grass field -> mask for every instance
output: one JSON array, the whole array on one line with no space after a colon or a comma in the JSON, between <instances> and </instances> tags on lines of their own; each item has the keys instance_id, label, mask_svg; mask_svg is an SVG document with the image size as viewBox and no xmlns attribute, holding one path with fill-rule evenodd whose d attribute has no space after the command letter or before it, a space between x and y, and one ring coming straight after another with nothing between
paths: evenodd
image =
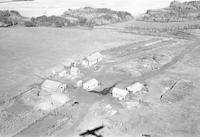
<instances>
[{"instance_id":1,"label":"grass field","mask_svg":"<svg viewBox=\"0 0 200 137\"><path fill-rule=\"evenodd\" d=\"M1 99L8 99L13 96L19 93L20 88L31 83L33 80L33 76L39 72L41 73L47 69L55 66L70 58L77 59L89 54L93 52L134 42L148 38L148 37L139 36L130 34L124 34L116 32L109 30L98 30L76 29L67 29L45 28L10 28L6 29L0 29L0 63L1 61L0 70L0 75Z\"/></svg>"}]
</instances>

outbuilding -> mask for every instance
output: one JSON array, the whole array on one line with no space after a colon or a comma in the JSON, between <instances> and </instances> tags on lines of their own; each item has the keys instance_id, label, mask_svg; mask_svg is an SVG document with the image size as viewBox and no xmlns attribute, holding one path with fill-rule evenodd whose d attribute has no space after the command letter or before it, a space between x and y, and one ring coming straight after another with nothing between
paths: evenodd
<instances>
[{"instance_id":1,"label":"outbuilding","mask_svg":"<svg viewBox=\"0 0 200 137\"><path fill-rule=\"evenodd\" d=\"M88 91L92 90L98 87L99 86L99 82L95 79L92 79L88 81L83 84L83 89L87 90Z\"/></svg>"},{"instance_id":2,"label":"outbuilding","mask_svg":"<svg viewBox=\"0 0 200 137\"><path fill-rule=\"evenodd\" d=\"M92 66L99 62L103 60L103 56L98 52L95 53L89 56L84 58L82 62L82 65L88 67Z\"/></svg>"},{"instance_id":3,"label":"outbuilding","mask_svg":"<svg viewBox=\"0 0 200 137\"><path fill-rule=\"evenodd\" d=\"M67 72L68 71L64 70L60 72L59 72L58 76L61 77L66 77L67 76Z\"/></svg>"},{"instance_id":4,"label":"outbuilding","mask_svg":"<svg viewBox=\"0 0 200 137\"><path fill-rule=\"evenodd\" d=\"M61 82L49 80L45 80L41 86L41 89L48 92L60 92L61 93L65 91L66 89L66 84L62 84Z\"/></svg>"},{"instance_id":5,"label":"outbuilding","mask_svg":"<svg viewBox=\"0 0 200 137\"><path fill-rule=\"evenodd\" d=\"M80 72L79 68L75 67L71 67L70 71L70 75L75 76L77 76Z\"/></svg>"},{"instance_id":6,"label":"outbuilding","mask_svg":"<svg viewBox=\"0 0 200 137\"><path fill-rule=\"evenodd\" d=\"M82 79L81 81L80 79L78 82L77 80L76 87L82 87L83 83Z\"/></svg>"},{"instance_id":7,"label":"outbuilding","mask_svg":"<svg viewBox=\"0 0 200 137\"><path fill-rule=\"evenodd\" d=\"M119 99L120 100L125 99L129 92L126 90L115 87L112 89L112 96Z\"/></svg>"},{"instance_id":8,"label":"outbuilding","mask_svg":"<svg viewBox=\"0 0 200 137\"><path fill-rule=\"evenodd\" d=\"M134 83L135 84L128 86L130 87L128 87L125 89L133 94L136 94L134 93L141 91L144 87L144 85L142 83L138 82Z\"/></svg>"}]
</instances>

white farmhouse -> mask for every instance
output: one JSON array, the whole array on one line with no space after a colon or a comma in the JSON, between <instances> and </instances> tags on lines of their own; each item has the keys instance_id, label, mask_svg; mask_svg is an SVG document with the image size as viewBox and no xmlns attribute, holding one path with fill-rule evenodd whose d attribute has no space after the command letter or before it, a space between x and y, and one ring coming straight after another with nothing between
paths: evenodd
<instances>
[{"instance_id":1,"label":"white farmhouse","mask_svg":"<svg viewBox=\"0 0 200 137\"><path fill-rule=\"evenodd\" d=\"M61 93L65 91L66 89L66 84L63 84L59 82L50 80L45 80L41 86L41 89L48 92L60 92Z\"/></svg>"},{"instance_id":2,"label":"white farmhouse","mask_svg":"<svg viewBox=\"0 0 200 137\"><path fill-rule=\"evenodd\" d=\"M144 87L144 85L138 82L134 83L134 84L129 86L129 87L126 88L126 90L132 93L133 94L134 94L139 91L141 91Z\"/></svg>"},{"instance_id":3,"label":"white farmhouse","mask_svg":"<svg viewBox=\"0 0 200 137\"><path fill-rule=\"evenodd\" d=\"M112 89L112 96L119 99L120 100L125 99L129 92L126 90L115 87Z\"/></svg>"},{"instance_id":4,"label":"white farmhouse","mask_svg":"<svg viewBox=\"0 0 200 137\"><path fill-rule=\"evenodd\" d=\"M83 89L87 90L88 91L92 90L98 87L99 86L99 82L95 79L92 79L88 81L83 84Z\"/></svg>"},{"instance_id":5,"label":"white farmhouse","mask_svg":"<svg viewBox=\"0 0 200 137\"><path fill-rule=\"evenodd\" d=\"M95 53L83 59L82 64L84 66L89 67L94 65L99 62L103 60L103 56L98 52Z\"/></svg>"}]
</instances>

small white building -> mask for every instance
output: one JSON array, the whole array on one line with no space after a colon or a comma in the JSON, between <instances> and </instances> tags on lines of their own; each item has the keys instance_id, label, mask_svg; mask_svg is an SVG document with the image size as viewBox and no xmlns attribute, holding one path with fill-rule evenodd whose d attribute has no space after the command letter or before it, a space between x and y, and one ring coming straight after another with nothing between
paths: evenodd
<instances>
[{"instance_id":1,"label":"small white building","mask_svg":"<svg viewBox=\"0 0 200 137\"><path fill-rule=\"evenodd\" d=\"M67 76L67 72L68 71L64 70L60 72L59 72L58 76L61 77L66 77Z\"/></svg>"},{"instance_id":2,"label":"small white building","mask_svg":"<svg viewBox=\"0 0 200 137\"><path fill-rule=\"evenodd\" d=\"M144 87L144 85L138 82L137 82L132 85L126 88L126 90L132 93L132 94L136 94L134 93L141 91Z\"/></svg>"},{"instance_id":3,"label":"small white building","mask_svg":"<svg viewBox=\"0 0 200 137\"><path fill-rule=\"evenodd\" d=\"M48 92L60 92L61 93L65 91L66 89L66 84L63 84L59 82L50 80L45 80L41 86L41 89Z\"/></svg>"},{"instance_id":4,"label":"small white building","mask_svg":"<svg viewBox=\"0 0 200 137\"><path fill-rule=\"evenodd\" d=\"M99 86L99 82L95 79L92 79L88 81L83 84L83 89L87 90L88 91L93 90Z\"/></svg>"},{"instance_id":5,"label":"small white building","mask_svg":"<svg viewBox=\"0 0 200 137\"><path fill-rule=\"evenodd\" d=\"M75 67L71 67L70 71L70 75L75 76L77 76L80 72L79 68Z\"/></svg>"},{"instance_id":6,"label":"small white building","mask_svg":"<svg viewBox=\"0 0 200 137\"><path fill-rule=\"evenodd\" d=\"M77 87L82 87L83 86L83 82L84 81L81 80L77 81L76 86Z\"/></svg>"},{"instance_id":7,"label":"small white building","mask_svg":"<svg viewBox=\"0 0 200 137\"><path fill-rule=\"evenodd\" d=\"M89 67L94 65L99 62L103 60L103 56L98 52L95 53L83 59L82 64L84 66Z\"/></svg>"},{"instance_id":8,"label":"small white building","mask_svg":"<svg viewBox=\"0 0 200 137\"><path fill-rule=\"evenodd\" d=\"M120 100L125 99L129 92L126 90L115 87L112 89L112 96L119 99Z\"/></svg>"}]
</instances>

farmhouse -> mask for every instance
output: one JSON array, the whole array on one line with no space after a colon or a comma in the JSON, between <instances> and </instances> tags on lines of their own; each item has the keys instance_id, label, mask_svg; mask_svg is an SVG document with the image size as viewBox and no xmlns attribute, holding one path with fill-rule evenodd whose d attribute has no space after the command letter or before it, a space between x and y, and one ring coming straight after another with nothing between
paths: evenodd
<instances>
[{"instance_id":1,"label":"farmhouse","mask_svg":"<svg viewBox=\"0 0 200 137\"><path fill-rule=\"evenodd\" d=\"M83 89L88 90L89 91L94 89L98 87L99 86L99 82L95 79L92 79L88 81L83 84Z\"/></svg>"},{"instance_id":2,"label":"farmhouse","mask_svg":"<svg viewBox=\"0 0 200 137\"><path fill-rule=\"evenodd\" d=\"M101 61L103 60L101 59L103 59L101 54L98 52L95 53L83 59L82 64L84 66L88 67L92 66Z\"/></svg>"},{"instance_id":3,"label":"farmhouse","mask_svg":"<svg viewBox=\"0 0 200 137\"><path fill-rule=\"evenodd\" d=\"M134 84L129 86L129 87L126 88L126 90L132 93L133 94L134 94L139 91L141 91L144 87L144 85L138 82L134 83Z\"/></svg>"},{"instance_id":4,"label":"farmhouse","mask_svg":"<svg viewBox=\"0 0 200 137\"><path fill-rule=\"evenodd\" d=\"M126 90L115 87L114 87L112 91L112 96L119 99L120 100L125 99L129 92Z\"/></svg>"},{"instance_id":5,"label":"farmhouse","mask_svg":"<svg viewBox=\"0 0 200 137\"><path fill-rule=\"evenodd\" d=\"M45 80L41 86L41 89L48 92L60 92L61 93L65 91L66 89L66 84L63 84L59 82L50 80Z\"/></svg>"}]
</instances>

